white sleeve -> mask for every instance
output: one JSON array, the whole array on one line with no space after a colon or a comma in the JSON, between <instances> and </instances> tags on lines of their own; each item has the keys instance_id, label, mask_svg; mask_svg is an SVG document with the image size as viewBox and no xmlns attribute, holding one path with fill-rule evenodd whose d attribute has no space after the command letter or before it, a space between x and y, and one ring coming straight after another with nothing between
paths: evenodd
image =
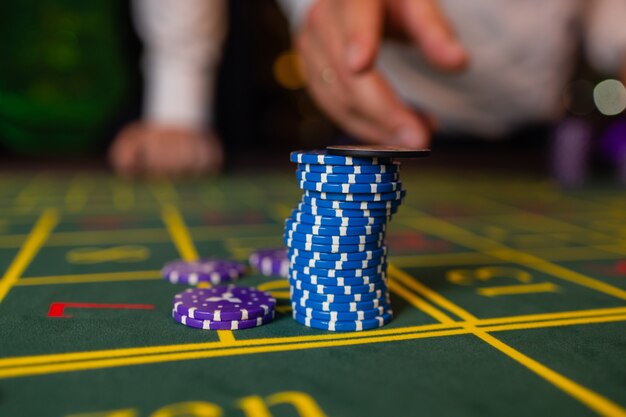
<instances>
[{"instance_id":1,"label":"white sleeve","mask_svg":"<svg viewBox=\"0 0 626 417\"><path fill-rule=\"evenodd\" d=\"M591 0L588 5L586 20L586 46L587 54L592 64L600 71L610 74L617 75L626 63L626 0Z\"/></svg>"},{"instance_id":2,"label":"white sleeve","mask_svg":"<svg viewBox=\"0 0 626 417\"><path fill-rule=\"evenodd\" d=\"M315 1L316 0L278 0L279 5L281 6L290 24L292 31L296 31L308 11Z\"/></svg>"},{"instance_id":3,"label":"white sleeve","mask_svg":"<svg viewBox=\"0 0 626 417\"><path fill-rule=\"evenodd\" d=\"M143 61L143 70L145 82L144 109L143 120L195 129L201 129L208 126L213 112L213 101L216 67L221 55L221 48L227 25L227 8L226 0L135 0L133 11L137 30L144 43L145 51Z\"/></svg>"}]
</instances>

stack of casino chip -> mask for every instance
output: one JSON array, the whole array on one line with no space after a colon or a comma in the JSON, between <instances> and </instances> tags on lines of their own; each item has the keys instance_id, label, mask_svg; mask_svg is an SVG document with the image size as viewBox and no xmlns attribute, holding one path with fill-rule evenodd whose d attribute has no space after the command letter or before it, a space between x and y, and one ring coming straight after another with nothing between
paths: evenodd
<instances>
[{"instance_id":1,"label":"stack of casino chip","mask_svg":"<svg viewBox=\"0 0 626 417\"><path fill-rule=\"evenodd\" d=\"M291 161L298 163L296 176L300 188L304 190L302 200L285 223L284 241L287 247L290 262L289 279L293 316L296 321L310 327L333 331L359 331L380 327L388 323L392 318L386 275L386 263L387 249L384 243L387 222L397 210L405 194L399 179L399 165L390 159L365 158L331 155L323 151L300 151L291 153Z\"/></svg>"},{"instance_id":2,"label":"stack of casino chip","mask_svg":"<svg viewBox=\"0 0 626 417\"><path fill-rule=\"evenodd\" d=\"M207 330L238 330L257 327L270 322L274 319L276 300L267 293L253 288L237 287L233 285L203 289L199 288L191 288L175 296L172 314L174 320L189 327Z\"/></svg>"}]
</instances>

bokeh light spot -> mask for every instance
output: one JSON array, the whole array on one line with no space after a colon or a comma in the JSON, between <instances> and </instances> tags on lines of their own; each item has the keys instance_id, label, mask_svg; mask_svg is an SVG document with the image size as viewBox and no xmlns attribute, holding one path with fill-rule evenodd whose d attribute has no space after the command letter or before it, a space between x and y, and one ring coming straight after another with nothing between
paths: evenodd
<instances>
[{"instance_id":1,"label":"bokeh light spot","mask_svg":"<svg viewBox=\"0 0 626 417\"><path fill-rule=\"evenodd\" d=\"M622 112L626 109L626 89L620 81L613 79L607 79L596 85L593 93L595 105L601 113L608 116L616 115Z\"/></svg>"},{"instance_id":2,"label":"bokeh light spot","mask_svg":"<svg viewBox=\"0 0 626 417\"><path fill-rule=\"evenodd\" d=\"M293 90L299 89L304 87L306 83L301 67L299 55L292 50L288 50L278 56L274 63L273 68L274 76L279 85L285 88Z\"/></svg>"}]
</instances>

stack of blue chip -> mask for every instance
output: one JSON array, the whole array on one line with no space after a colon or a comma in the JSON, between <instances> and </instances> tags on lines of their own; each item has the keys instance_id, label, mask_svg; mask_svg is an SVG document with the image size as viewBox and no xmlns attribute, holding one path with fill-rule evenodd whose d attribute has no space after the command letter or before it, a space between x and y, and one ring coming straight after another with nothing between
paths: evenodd
<instances>
[{"instance_id":1,"label":"stack of blue chip","mask_svg":"<svg viewBox=\"0 0 626 417\"><path fill-rule=\"evenodd\" d=\"M399 179L399 164L389 159L365 158L331 155L323 151L300 151L291 153L291 161L298 164L297 181L304 194L301 201L286 221L284 238L290 262L289 281L294 320L309 327L333 331L359 331L381 327L389 322L393 316L390 304L386 274L387 249L384 242L387 223L398 208L405 194Z\"/></svg>"}]
</instances>

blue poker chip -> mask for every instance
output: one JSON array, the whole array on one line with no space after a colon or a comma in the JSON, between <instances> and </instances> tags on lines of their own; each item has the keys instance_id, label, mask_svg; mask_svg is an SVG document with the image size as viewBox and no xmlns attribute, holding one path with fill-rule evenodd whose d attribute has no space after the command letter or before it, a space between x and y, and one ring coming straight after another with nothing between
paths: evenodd
<instances>
[{"instance_id":1,"label":"blue poker chip","mask_svg":"<svg viewBox=\"0 0 626 417\"><path fill-rule=\"evenodd\" d=\"M331 278L340 277L362 277L375 275L386 271L386 264L382 264L375 267L364 269L345 270L341 270L318 268L311 268L306 266L296 265L291 265L290 272L299 271L297 272L312 275L323 276Z\"/></svg>"},{"instance_id":2,"label":"blue poker chip","mask_svg":"<svg viewBox=\"0 0 626 417\"><path fill-rule=\"evenodd\" d=\"M320 235L326 235L351 236L365 234L377 234L386 231L386 221L376 223L361 225L349 224L351 225L342 225L344 219L350 218L330 218L319 216L313 216L298 212L294 212L291 218L286 219L285 224L287 230L297 231L303 233L310 233ZM353 218L367 223L370 219L382 219L380 218ZM336 219L336 222L331 221Z\"/></svg>"},{"instance_id":3,"label":"blue poker chip","mask_svg":"<svg viewBox=\"0 0 626 417\"><path fill-rule=\"evenodd\" d=\"M397 206L389 209L377 210L345 210L312 206L312 205L300 202L297 207L297 210L303 213L317 216L330 217L337 217L341 218L346 217L355 217L359 218L366 217L372 217L376 218L383 217L388 221L391 220L391 216L397 211Z\"/></svg>"},{"instance_id":4,"label":"blue poker chip","mask_svg":"<svg viewBox=\"0 0 626 417\"><path fill-rule=\"evenodd\" d=\"M329 261L358 261L378 258L387 254L387 246L383 246L380 248L375 250L349 253L334 253L314 252L297 249L292 249L288 251L288 257L295 256L304 258Z\"/></svg>"},{"instance_id":5,"label":"blue poker chip","mask_svg":"<svg viewBox=\"0 0 626 417\"><path fill-rule=\"evenodd\" d=\"M374 174L332 174L309 172L301 170L296 170L296 177L298 181L307 181L319 183L348 184L366 184L377 183L375 184L397 182L399 179L399 174L397 173L382 174L378 173Z\"/></svg>"},{"instance_id":6,"label":"blue poker chip","mask_svg":"<svg viewBox=\"0 0 626 417\"><path fill-rule=\"evenodd\" d=\"M393 161L389 158L379 158L375 157L357 158L346 156L329 155L325 150L316 150L312 151L297 151L291 152L290 157L291 162L300 164L333 165L357 166L364 165L387 165Z\"/></svg>"},{"instance_id":7,"label":"blue poker chip","mask_svg":"<svg viewBox=\"0 0 626 417\"><path fill-rule=\"evenodd\" d=\"M299 181L298 184L300 189L326 193L355 194L380 194L398 191L402 189L402 182L371 183L358 183L354 184L344 183L331 183L308 181Z\"/></svg>"},{"instance_id":8,"label":"blue poker chip","mask_svg":"<svg viewBox=\"0 0 626 417\"><path fill-rule=\"evenodd\" d=\"M305 190L304 192L304 196L318 199L336 201L359 202L365 201L369 202L400 201L406 196L406 190L393 191L395 192L369 194L367 193L346 193L348 194L340 193L318 192L317 191Z\"/></svg>"},{"instance_id":9,"label":"blue poker chip","mask_svg":"<svg viewBox=\"0 0 626 417\"><path fill-rule=\"evenodd\" d=\"M390 310L386 311L383 315L370 319L350 321L333 321L319 320L301 315L297 311L293 310L293 316L294 320L308 327L330 331L360 331L369 330L382 327L390 322L393 317L393 312Z\"/></svg>"},{"instance_id":10,"label":"blue poker chip","mask_svg":"<svg viewBox=\"0 0 626 417\"><path fill-rule=\"evenodd\" d=\"M323 245L291 239L285 239L285 245L289 248L315 252L332 253L341 253L348 252L346 253L357 252L370 251L379 249L382 246L376 242L368 243L361 245Z\"/></svg>"},{"instance_id":11,"label":"blue poker chip","mask_svg":"<svg viewBox=\"0 0 626 417\"><path fill-rule=\"evenodd\" d=\"M307 274L297 270L291 269L289 273L289 278L294 281L299 281L313 285L344 286L367 285L375 283L387 282L386 270L380 273L366 275L355 277L329 277L325 275L321 275Z\"/></svg>"},{"instance_id":12,"label":"blue poker chip","mask_svg":"<svg viewBox=\"0 0 626 417\"><path fill-rule=\"evenodd\" d=\"M387 222L387 217L330 217L314 215L298 211L293 209L291 219L297 222L306 224L337 228L342 227L352 230L354 235L364 233L366 234L377 233L384 230L385 225ZM366 231L362 232L358 231L360 226L370 226L374 229L380 229L369 232Z\"/></svg>"},{"instance_id":13,"label":"blue poker chip","mask_svg":"<svg viewBox=\"0 0 626 417\"><path fill-rule=\"evenodd\" d=\"M298 166L298 170L304 172L334 174L378 174L397 173L400 167L399 163L394 162L389 164L369 165L355 165L351 166L343 165L329 165L307 164L301 164Z\"/></svg>"},{"instance_id":14,"label":"blue poker chip","mask_svg":"<svg viewBox=\"0 0 626 417\"><path fill-rule=\"evenodd\" d=\"M322 277L315 275L310 275L299 273L296 271L288 276L292 279L307 284L313 285L336 286L357 286L382 283L387 283L387 278L385 273L383 273L361 277L337 277L333 278L327 277Z\"/></svg>"},{"instance_id":15,"label":"blue poker chip","mask_svg":"<svg viewBox=\"0 0 626 417\"><path fill-rule=\"evenodd\" d=\"M294 255L289 258L290 263L294 265L299 265L308 266L312 268L335 269L339 270L348 269L365 269L377 266L386 263L386 257L384 256L376 259L357 261L326 261L316 260L308 258L304 258Z\"/></svg>"},{"instance_id":16,"label":"blue poker chip","mask_svg":"<svg viewBox=\"0 0 626 417\"><path fill-rule=\"evenodd\" d=\"M290 298L293 300L304 301L309 300L324 303L343 303L360 302L371 301L375 299L387 298L387 291L382 289L369 293L363 293L347 295L339 294L317 294L319 293L303 290L298 290L291 287L290 290Z\"/></svg>"},{"instance_id":17,"label":"blue poker chip","mask_svg":"<svg viewBox=\"0 0 626 417\"><path fill-rule=\"evenodd\" d=\"M357 320L360 321L382 316L391 309L389 305L384 305L374 309L364 310L353 312L339 312L335 311L327 312L299 306L297 303L292 303L292 309L302 316L318 320L331 321L335 322L338 321L353 321Z\"/></svg>"},{"instance_id":18,"label":"blue poker chip","mask_svg":"<svg viewBox=\"0 0 626 417\"><path fill-rule=\"evenodd\" d=\"M284 239L285 241L291 239L318 244L343 245L345 244L350 245L356 245L376 242L382 244L384 240L384 233L375 234L373 235L339 236L334 236L318 235L308 234L289 230L285 232Z\"/></svg>"},{"instance_id":19,"label":"blue poker chip","mask_svg":"<svg viewBox=\"0 0 626 417\"><path fill-rule=\"evenodd\" d=\"M351 286L325 286L320 284L316 285L308 284L301 281L295 281L289 278L289 283L295 290L314 292L321 294L337 294L346 295L366 293L374 292L378 290L387 290L387 285L385 282L375 283L365 285Z\"/></svg>"},{"instance_id":20,"label":"blue poker chip","mask_svg":"<svg viewBox=\"0 0 626 417\"><path fill-rule=\"evenodd\" d=\"M401 200L357 202L343 201L337 201L322 199L308 195L306 191L302 198L302 203L317 207L344 210L381 210L396 209L401 205Z\"/></svg>"},{"instance_id":21,"label":"blue poker chip","mask_svg":"<svg viewBox=\"0 0 626 417\"><path fill-rule=\"evenodd\" d=\"M343 303L339 302L329 303L331 302L319 302L308 299L299 298L292 296L291 301L302 307L315 309L319 311L332 311L353 312L372 309L391 304L388 294L385 295L369 301Z\"/></svg>"}]
</instances>

